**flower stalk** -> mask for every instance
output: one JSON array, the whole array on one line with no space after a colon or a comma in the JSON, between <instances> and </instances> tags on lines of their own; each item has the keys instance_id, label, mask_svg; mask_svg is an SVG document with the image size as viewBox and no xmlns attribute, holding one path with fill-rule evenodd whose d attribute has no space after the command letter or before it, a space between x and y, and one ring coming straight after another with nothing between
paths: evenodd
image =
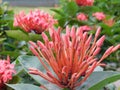
<instances>
[{"instance_id":1,"label":"flower stalk","mask_svg":"<svg viewBox=\"0 0 120 90\"><path fill-rule=\"evenodd\" d=\"M66 27L66 33L61 33L61 29L56 30L52 29L49 30L50 35L51 39L48 39L47 35L43 32L42 35L44 42L44 43L40 41L37 41L37 43L30 41L31 47L30 47L34 55L36 55L46 70L46 74L36 69L32 68L28 69L31 71L28 71L32 74L38 75L52 83L57 85L62 88L67 88L70 90L75 90L75 88L79 86L85 82L86 80L91 74L97 66L103 65L102 61L113 52L120 48L120 44L116 46L112 46L106 50L106 51L101 58L99 58L96 56L100 53L101 47L105 39L105 35L101 36L100 39L98 39L101 29L100 27L98 28L93 41L93 37L83 30L79 28L72 27L71 29L68 27ZM49 67L52 68L53 71L49 70Z\"/></svg>"}]
</instances>

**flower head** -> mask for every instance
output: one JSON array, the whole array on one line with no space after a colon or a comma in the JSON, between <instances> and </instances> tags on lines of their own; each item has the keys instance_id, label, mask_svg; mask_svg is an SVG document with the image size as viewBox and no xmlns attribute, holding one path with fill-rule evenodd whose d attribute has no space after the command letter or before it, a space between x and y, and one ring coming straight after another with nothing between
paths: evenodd
<instances>
[{"instance_id":1,"label":"flower head","mask_svg":"<svg viewBox=\"0 0 120 90\"><path fill-rule=\"evenodd\" d=\"M81 21L85 21L88 20L87 15L83 14L85 13L81 13L77 15L77 19Z\"/></svg>"},{"instance_id":2,"label":"flower head","mask_svg":"<svg viewBox=\"0 0 120 90\"><path fill-rule=\"evenodd\" d=\"M93 39L92 34L90 35L79 28L75 29L75 27L72 27L71 30L68 26L66 29L66 33L64 34L62 34L60 29L56 30L52 29L50 31L49 30L51 39L48 39L47 35L43 32L42 35L44 42L43 44L41 41L37 41L37 44L31 41L30 42L31 46L30 48L33 53L37 56L42 64L46 70L46 74L34 68L30 68L30 71L28 71L32 74L38 75L42 77L52 83L57 85L62 88L69 88L70 90L74 90L76 87L81 85L90 75L97 66L103 65L101 62L109 55L113 52L120 48L120 45L113 47L115 46L112 46L105 52L101 58L98 58L96 57L99 53L104 40L105 40L105 36L103 35L99 40L98 38L101 31L99 27L95 35L94 40L91 39ZM53 74L51 70L49 70L49 66L51 67L54 73ZM44 58L44 62L43 60ZM47 62L47 66L46 64Z\"/></svg>"},{"instance_id":3,"label":"flower head","mask_svg":"<svg viewBox=\"0 0 120 90\"><path fill-rule=\"evenodd\" d=\"M2 85L12 79L12 74L15 73L14 66L13 64L10 64L10 60L8 56L7 60L0 60L0 89Z\"/></svg>"},{"instance_id":4,"label":"flower head","mask_svg":"<svg viewBox=\"0 0 120 90\"><path fill-rule=\"evenodd\" d=\"M93 15L96 19L100 21L105 19L106 17L106 15L102 12L95 12L97 13L93 13Z\"/></svg>"},{"instance_id":5,"label":"flower head","mask_svg":"<svg viewBox=\"0 0 120 90\"><path fill-rule=\"evenodd\" d=\"M94 2L94 0L75 0L78 5L81 6L92 6Z\"/></svg>"},{"instance_id":6,"label":"flower head","mask_svg":"<svg viewBox=\"0 0 120 90\"><path fill-rule=\"evenodd\" d=\"M89 31L93 29L89 26L87 25L83 25L85 26L80 26L80 28L79 29L83 31Z\"/></svg>"},{"instance_id":7,"label":"flower head","mask_svg":"<svg viewBox=\"0 0 120 90\"><path fill-rule=\"evenodd\" d=\"M17 26L23 29L27 32L35 31L33 32L37 33L41 33L49 28L54 27L52 26L56 23L56 19L55 21L52 16L44 12L39 10L34 10L36 11L32 11L26 15L25 14L24 12L20 12L19 14L15 15L14 22L14 26Z\"/></svg>"},{"instance_id":8,"label":"flower head","mask_svg":"<svg viewBox=\"0 0 120 90\"><path fill-rule=\"evenodd\" d=\"M115 24L115 20L114 19L110 19L108 20L104 20L103 22L110 27L111 27Z\"/></svg>"}]
</instances>

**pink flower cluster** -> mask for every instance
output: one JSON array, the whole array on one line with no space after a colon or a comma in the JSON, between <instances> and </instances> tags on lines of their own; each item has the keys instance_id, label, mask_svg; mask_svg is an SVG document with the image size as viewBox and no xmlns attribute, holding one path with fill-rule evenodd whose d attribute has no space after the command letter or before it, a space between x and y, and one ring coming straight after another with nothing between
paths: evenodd
<instances>
[{"instance_id":1,"label":"pink flower cluster","mask_svg":"<svg viewBox=\"0 0 120 90\"><path fill-rule=\"evenodd\" d=\"M96 19L100 21L105 19L106 17L106 15L102 12L95 12L97 13L93 13L93 15Z\"/></svg>"},{"instance_id":2,"label":"pink flower cluster","mask_svg":"<svg viewBox=\"0 0 120 90\"><path fill-rule=\"evenodd\" d=\"M80 26L80 28L79 29L83 31L89 31L93 29L89 26L87 25L83 25L85 26Z\"/></svg>"},{"instance_id":3,"label":"pink flower cluster","mask_svg":"<svg viewBox=\"0 0 120 90\"><path fill-rule=\"evenodd\" d=\"M87 15L83 14L85 13L81 13L77 15L77 19L81 21L87 21L88 20Z\"/></svg>"},{"instance_id":4,"label":"pink flower cluster","mask_svg":"<svg viewBox=\"0 0 120 90\"><path fill-rule=\"evenodd\" d=\"M81 6L92 6L94 2L94 0L75 0L78 5Z\"/></svg>"},{"instance_id":5,"label":"pink flower cluster","mask_svg":"<svg viewBox=\"0 0 120 90\"><path fill-rule=\"evenodd\" d=\"M10 64L10 58L8 56L7 60L0 60L0 87L5 83L12 79L12 74L15 73L14 66L13 64Z\"/></svg>"},{"instance_id":6,"label":"pink flower cluster","mask_svg":"<svg viewBox=\"0 0 120 90\"><path fill-rule=\"evenodd\" d=\"M20 12L19 14L15 15L14 22L14 26L17 26L23 29L27 32L29 32L34 31L34 32L39 34L48 29L49 28L54 27L52 26L56 23L56 19L55 21L52 16L44 12L39 10L34 10L36 11L32 11L26 15L25 14L24 12Z\"/></svg>"},{"instance_id":7,"label":"pink flower cluster","mask_svg":"<svg viewBox=\"0 0 120 90\"><path fill-rule=\"evenodd\" d=\"M39 70L34 68L31 68L29 69L31 74L39 75L40 76L52 83L57 85L62 88L67 88L71 90L75 90L76 87L81 85L91 74L97 66L103 65L102 61L109 55L113 52L120 48L120 44L116 46L112 46L107 49L101 58L96 57L99 53L101 49L101 47L105 39L105 35L102 36L98 39L99 36L101 31L99 27L93 40L92 33L90 36L86 31L85 33L82 29L73 27L71 29L68 27L66 27L66 33L61 33L61 31L58 27L58 30L54 30L54 29L49 30L50 35L51 39L49 39L47 35L44 32L41 34L43 38L44 42L38 41L35 43L31 41L30 42L31 45L30 48L34 55L36 55L42 64L46 71L46 74ZM53 71L53 73L49 68L51 67Z\"/></svg>"}]
</instances>

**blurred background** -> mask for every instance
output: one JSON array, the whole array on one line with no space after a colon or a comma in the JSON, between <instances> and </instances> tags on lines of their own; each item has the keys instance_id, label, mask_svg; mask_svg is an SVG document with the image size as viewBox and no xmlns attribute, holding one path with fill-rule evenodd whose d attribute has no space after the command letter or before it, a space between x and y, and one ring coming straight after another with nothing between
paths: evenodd
<instances>
[{"instance_id":1,"label":"blurred background","mask_svg":"<svg viewBox=\"0 0 120 90\"><path fill-rule=\"evenodd\" d=\"M50 10L51 8L58 7L58 6L60 2L59 0L0 0L0 3L7 3L9 5L9 9L11 9L15 12L13 13L19 13L21 10L26 12L27 13L31 10L33 10L37 8L38 9L45 10L46 12L50 12L51 14Z\"/></svg>"},{"instance_id":2,"label":"blurred background","mask_svg":"<svg viewBox=\"0 0 120 90\"><path fill-rule=\"evenodd\" d=\"M40 6L49 6L47 7L52 6L56 6L59 2L59 0L2 0L3 2L7 2L5 1L10 2L8 3L12 6L27 6L32 7L35 6L33 7Z\"/></svg>"}]
</instances>

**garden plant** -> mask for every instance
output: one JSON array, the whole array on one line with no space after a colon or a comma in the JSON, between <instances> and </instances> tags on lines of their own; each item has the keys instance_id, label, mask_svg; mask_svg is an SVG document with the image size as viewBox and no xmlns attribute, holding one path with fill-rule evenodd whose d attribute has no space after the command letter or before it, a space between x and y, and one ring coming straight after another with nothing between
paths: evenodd
<instances>
[{"instance_id":1,"label":"garden plant","mask_svg":"<svg viewBox=\"0 0 120 90\"><path fill-rule=\"evenodd\" d=\"M120 39L119 41L120 35L120 9L119 11L120 1L118 0L60 0L60 4L58 8L51 8L52 14L46 13L45 11L37 9L31 10L28 14L23 11L17 14L13 14L13 10L10 10L7 3L0 4L0 65L0 90L27 90L25 89L32 90L120 90L120 88L116 88L113 83L112 89L110 84L120 79L120 72L111 70L106 70L105 68L109 62L115 62L119 68L120 56Z\"/></svg>"}]
</instances>

